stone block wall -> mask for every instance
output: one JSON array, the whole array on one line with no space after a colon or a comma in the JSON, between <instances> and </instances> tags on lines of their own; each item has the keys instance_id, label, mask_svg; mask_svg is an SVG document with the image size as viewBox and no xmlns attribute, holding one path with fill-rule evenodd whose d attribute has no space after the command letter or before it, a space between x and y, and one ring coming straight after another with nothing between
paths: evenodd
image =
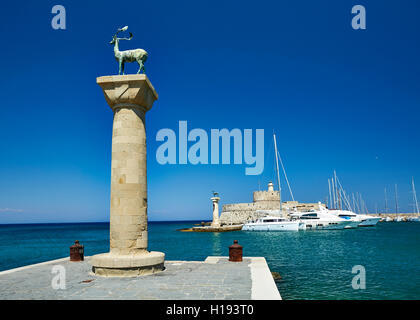
<instances>
[{"instance_id":1,"label":"stone block wall","mask_svg":"<svg viewBox=\"0 0 420 320\"><path fill-rule=\"evenodd\" d=\"M258 202L262 201L267 202L275 202L275 201L279 202L280 198L279 195L279 191L257 191L253 192L253 202Z\"/></svg>"},{"instance_id":2,"label":"stone block wall","mask_svg":"<svg viewBox=\"0 0 420 320\"><path fill-rule=\"evenodd\" d=\"M260 213L254 210L241 210L243 211L222 212L220 217L219 220L222 225L237 224L241 224L245 223L250 220L256 220L257 218L265 216L265 213Z\"/></svg>"}]
</instances>

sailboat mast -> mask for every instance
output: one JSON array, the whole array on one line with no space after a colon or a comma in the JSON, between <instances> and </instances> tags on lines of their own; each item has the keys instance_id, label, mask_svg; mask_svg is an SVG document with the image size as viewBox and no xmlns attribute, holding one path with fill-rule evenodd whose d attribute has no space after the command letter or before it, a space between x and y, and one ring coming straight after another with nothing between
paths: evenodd
<instances>
[{"instance_id":1,"label":"sailboat mast","mask_svg":"<svg viewBox=\"0 0 420 320\"><path fill-rule=\"evenodd\" d=\"M285 178L286 182L288 186L289 191L293 202L294 200L295 202L292 190L290 186L290 185L287 175L286 171L283 164L282 159L279 152L277 151L279 161L280 159L280 164L282 168Z\"/></svg>"},{"instance_id":2,"label":"sailboat mast","mask_svg":"<svg viewBox=\"0 0 420 320\"><path fill-rule=\"evenodd\" d=\"M416 193L414 181L414 179L412 176L412 186L413 192L414 202L417 213L418 214L420 214L419 206L418 203Z\"/></svg>"},{"instance_id":3,"label":"sailboat mast","mask_svg":"<svg viewBox=\"0 0 420 320\"><path fill-rule=\"evenodd\" d=\"M332 202L331 189L330 179L328 179L329 196L329 207L330 209L333 208Z\"/></svg>"},{"instance_id":4,"label":"sailboat mast","mask_svg":"<svg viewBox=\"0 0 420 320\"><path fill-rule=\"evenodd\" d=\"M340 208L341 210L343 206L347 206L347 209L350 210L351 210L351 206L350 203L349 198L348 198L344 188L340 181L338 177L336 175L336 178L340 192Z\"/></svg>"},{"instance_id":5,"label":"sailboat mast","mask_svg":"<svg viewBox=\"0 0 420 320\"><path fill-rule=\"evenodd\" d=\"M338 189L337 181L337 177L335 169L334 171L334 176L335 186L337 194L337 198L338 208L341 210L342 209L341 204L341 199L340 195L341 189Z\"/></svg>"},{"instance_id":6,"label":"sailboat mast","mask_svg":"<svg viewBox=\"0 0 420 320\"><path fill-rule=\"evenodd\" d=\"M352 193L353 207L353 212L356 212L354 213L358 212L356 210L355 198L354 193Z\"/></svg>"},{"instance_id":7,"label":"sailboat mast","mask_svg":"<svg viewBox=\"0 0 420 320\"><path fill-rule=\"evenodd\" d=\"M398 215L399 211L398 201L397 188L397 184L395 184L395 198L396 212Z\"/></svg>"},{"instance_id":8,"label":"sailboat mast","mask_svg":"<svg viewBox=\"0 0 420 320\"><path fill-rule=\"evenodd\" d=\"M279 191L280 210L280 214L282 214L282 207L281 190L280 177L279 172L278 155L276 139L275 133L274 135L273 133L274 143L276 158L277 176Z\"/></svg>"},{"instance_id":9,"label":"sailboat mast","mask_svg":"<svg viewBox=\"0 0 420 320\"><path fill-rule=\"evenodd\" d=\"M385 213L388 213L388 208L387 195L386 188L384 189L385 201Z\"/></svg>"},{"instance_id":10,"label":"sailboat mast","mask_svg":"<svg viewBox=\"0 0 420 320\"><path fill-rule=\"evenodd\" d=\"M365 213L364 212L363 202L362 197L360 193L358 193L359 199L359 209L361 214Z\"/></svg>"}]
</instances>

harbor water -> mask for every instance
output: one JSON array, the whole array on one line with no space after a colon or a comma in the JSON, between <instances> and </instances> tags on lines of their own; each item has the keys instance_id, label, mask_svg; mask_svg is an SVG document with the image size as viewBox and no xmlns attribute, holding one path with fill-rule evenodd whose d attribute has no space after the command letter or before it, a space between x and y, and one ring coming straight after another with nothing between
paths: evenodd
<instances>
[{"instance_id":1,"label":"harbor water","mask_svg":"<svg viewBox=\"0 0 420 320\"><path fill-rule=\"evenodd\" d=\"M276 282L283 299L420 299L420 222L378 223L377 227L330 231L268 232L240 232L208 233L180 232L175 230L182 228L191 227L194 222L149 222L149 249L164 252L167 260L189 260L202 261L208 256L228 256L228 247L236 240L244 246L244 256L264 256L271 270L280 273L282 279ZM31 264L69 256L69 247L78 239L85 247L85 256L109 251L109 223L82 223L80 224L52 224L0 225L0 271ZM357 290L352 288L352 279L357 275L352 273L353 266L363 266L366 272L366 288Z\"/></svg>"}]
</instances>

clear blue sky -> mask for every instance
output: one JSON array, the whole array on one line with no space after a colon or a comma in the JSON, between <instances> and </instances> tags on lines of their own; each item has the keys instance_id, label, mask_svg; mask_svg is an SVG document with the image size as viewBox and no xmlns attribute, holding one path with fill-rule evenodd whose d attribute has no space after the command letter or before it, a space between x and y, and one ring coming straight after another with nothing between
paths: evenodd
<instances>
[{"instance_id":1,"label":"clear blue sky","mask_svg":"<svg viewBox=\"0 0 420 320\"><path fill-rule=\"evenodd\" d=\"M0 55L1 78L0 135L0 223L33 222L108 221L109 213L112 113L95 81L96 76L115 74L118 68L109 42L117 27L128 25L134 39L121 44L121 49L141 47L148 51L147 74L159 94L159 99L147 116L149 220L209 219L211 214L210 190L219 190L223 203L252 202L252 191L265 186L273 177L272 131L276 132L280 149L296 199L303 202L323 201L328 192L327 180L335 169L348 192L362 192L370 211L384 206L384 187L389 189L389 206L394 207L393 184L398 183L400 211L412 211L411 176L415 178L420 189L419 107L420 103L419 1L243 1L59 1L2 2L0 13L2 48ZM179 120L187 120L190 128L265 129L266 157L265 172L259 176L245 176L244 165L159 165L155 159L157 131L162 128L177 129ZM351 7L356 4L366 5L368 29L356 31L351 28ZM56 4L64 5L67 11L67 30L53 30L51 8ZM132 74L138 69L131 63L126 70ZM285 191L282 197L290 199Z\"/></svg>"}]
</instances>

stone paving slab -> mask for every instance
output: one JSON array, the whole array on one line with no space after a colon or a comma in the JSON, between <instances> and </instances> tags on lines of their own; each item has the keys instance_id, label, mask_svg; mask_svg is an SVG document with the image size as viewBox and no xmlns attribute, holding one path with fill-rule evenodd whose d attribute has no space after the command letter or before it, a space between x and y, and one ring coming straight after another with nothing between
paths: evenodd
<instances>
[{"instance_id":1,"label":"stone paving slab","mask_svg":"<svg viewBox=\"0 0 420 320\"><path fill-rule=\"evenodd\" d=\"M164 300L185 300L192 299L196 300L229 299L241 300L256 299L255 292L255 272L261 269L254 268L251 273L254 258L244 258L243 262L230 263L226 257L209 257L205 262L181 261L166 261L164 272L141 277L123 278L107 278L94 275L91 271L90 257L86 257L84 262L71 262L67 259L56 260L40 264L0 272L0 299L5 300L35 300L56 299L65 300L69 299L86 300L90 299L135 300L151 300L155 299ZM57 273L53 273L53 267L59 265L65 268L66 289L53 289L52 282ZM281 299L276 288L271 297Z\"/></svg>"}]
</instances>

